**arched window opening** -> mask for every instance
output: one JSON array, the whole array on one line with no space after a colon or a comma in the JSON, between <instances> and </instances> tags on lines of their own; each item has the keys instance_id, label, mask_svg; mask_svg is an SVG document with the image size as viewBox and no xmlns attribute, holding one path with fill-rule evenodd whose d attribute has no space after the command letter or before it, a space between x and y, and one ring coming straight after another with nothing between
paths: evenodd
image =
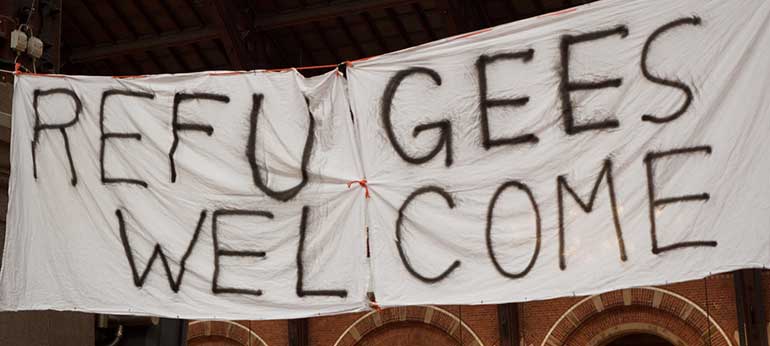
<instances>
[{"instance_id":1,"label":"arched window opening","mask_svg":"<svg viewBox=\"0 0 770 346\"><path fill-rule=\"evenodd\" d=\"M613 340L606 344L605 346L675 346L663 338L652 334L640 333L635 333L633 334L628 334Z\"/></svg>"}]
</instances>

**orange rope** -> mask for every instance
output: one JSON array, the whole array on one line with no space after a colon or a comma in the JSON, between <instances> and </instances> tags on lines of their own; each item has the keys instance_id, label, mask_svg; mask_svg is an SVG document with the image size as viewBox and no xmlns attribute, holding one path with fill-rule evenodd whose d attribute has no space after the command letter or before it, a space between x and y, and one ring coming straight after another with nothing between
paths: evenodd
<instances>
[{"instance_id":1,"label":"orange rope","mask_svg":"<svg viewBox=\"0 0 770 346\"><path fill-rule=\"evenodd\" d=\"M370 198L370 194L367 180L366 179L362 179L360 180L356 180L350 181L346 184L349 189L354 183L358 183L361 188L362 186L365 190L365 198Z\"/></svg>"},{"instance_id":2,"label":"orange rope","mask_svg":"<svg viewBox=\"0 0 770 346\"><path fill-rule=\"evenodd\" d=\"M375 310L379 312L380 312L383 310L375 300L371 299L369 302L370 307L371 307Z\"/></svg>"},{"instance_id":3,"label":"orange rope","mask_svg":"<svg viewBox=\"0 0 770 346\"><path fill-rule=\"evenodd\" d=\"M329 64L325 65L321 65L309 66L297 67L294 69L299 70L307 70L320 69L331 68L335 68L339 66L339 64Z\"/></svg>"}]
</instances>

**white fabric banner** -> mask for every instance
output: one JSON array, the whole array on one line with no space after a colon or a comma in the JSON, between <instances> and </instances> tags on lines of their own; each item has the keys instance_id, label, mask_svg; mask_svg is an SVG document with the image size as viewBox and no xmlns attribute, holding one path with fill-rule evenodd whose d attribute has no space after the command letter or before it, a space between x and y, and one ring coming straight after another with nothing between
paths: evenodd
<instances>
[{"instance_id":1,"label":"white fabric banner","mask_svg":"<svg viewBox=\"0 0 770 346\"><path fill-rule=\"evenodd\" d=\"M335 72L307 80L294 70L278 73L162 75L136 79L17 76L14 94L12 152L13 165L6 244L0 286L0 304L3 309L58 309L124 314L146 314L188 318L277 319L356 311L366 308L366 293L369 277L364 228L364 201L360 191L349 191L344 183L362 176L356 157L344 77Z\"/></svg>"},{"instance_id":2,"label":"white fabric banner","mask_svg":"<svg viewBox=\"0 0 770 346\"><path fill-rule=\"evenodd\" d=\"M14 95L10 200L7 235L0 278L0 310L50 309L190 318L283 319L368 309L367 292L373 292L380 305L500 303L576 295L701 278L707 274L770 265L770 120L770 14L768 1L670 0L606 0L348 64L346 80L339 71L307 79L295 71L169 75L134 78L17 76Z\"/></svg>"},{"instance_id":3,"label":"white fabric banner","mask_svg":"<svg viewBox=\"0 0 770 346\"><path fill-rule=\"evenodd\" d=\"M766 267L770 262L770 75L770 1L676 0L645 1L607 0L358 62L348 69L350 97L362 141L363 166L373 194L368 210L376 300L383 306L415 304L496 303L595 293L628 287L681 281L746 267Z\"/></svg>"}]
</instances>

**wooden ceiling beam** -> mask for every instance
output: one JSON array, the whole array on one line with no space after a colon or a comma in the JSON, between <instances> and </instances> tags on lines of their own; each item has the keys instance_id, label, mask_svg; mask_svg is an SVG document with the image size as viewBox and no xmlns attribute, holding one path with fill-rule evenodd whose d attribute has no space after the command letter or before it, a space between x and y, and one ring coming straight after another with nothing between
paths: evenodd
<instances>
[{"instance_id":1,"label":"wooden ceiling beam","mask_svg":"<svg viewBox=\"0 0 770 346\"><path fill-rule=\"evenodd\" d=\"M294 10L282 13L263 15L255 18L253 26L261 30L270 30L278 28L287 27L317 21L329 20L341 16L356 14L367 11L416 2L416 0L359 0L350 2L329 5L325 4L320 5L308 6L298 10Z\"/></svg>"},{"instance_id":2,"label":"wooden ceiling beam","mask_svg":"<svg viewBox=\"0 0 770 346\"><path fill-rule=\"evenodd\" d=\"M104 21L101 16L97 14L93 8L95 4L90 2L85 2L84 7L89 15L95 20L101 31L105 33L108 37L110 41L115 42L117 39L114 33L110 30L108 25Z\"/></svg>"},{"instance_id":3,"label":"wooden ceiling beam","mask_svg":"<svg viewBox=\"0 0 770 346\"><path fill-rule=\"evenodd\" d=\"M309 58L311 65L318 65L318 61L312 53L312 52L307 49L303 41L301 36L292 28L288 28L292 36L297 43L300 49L300 56L306 55ZM297 62L301 65L305 63L302 61Z\"/></svg>"},{"instance_id":4,"label":"wooden ceiling beam","mask_svg":"<svg viewBox=\"0 0 770 346\"><path fill-rule=\"evenodd\" d=\"M540 14L546 13L546 9L544 4L542 0L531 0L532 4L534 5L538 12L538 16Z\"/></svg>"},{"instance_id":5,"label":"wooden ceiling beam","mask_svg":"<svg viewBox=\"0 0 770 346\"><path fill-rule=\"evenodd\" d=\"M154 33L158 33L163 31L162 30L157 23L153 20L153 16L150 15L142 4L138 3L137 0L132 0L130 1L134 8L136 8L139 12L145 21L147 21Z\"/></svg>"},{"instance_id":6,"label":"wooden ceiling beam","mask_svg":"<svg viewBox=\"0 0 770 346\"><path fill-rule=\"evenodd\" d=\"M337 17L336 19L337 23L342 29L348 39L356 51L359 57L363 57L367 55L360 43L356 39L343 17Z\"/></svg>"},{"instance_id":7,"label":"wooden ceiling beam","mask_svg":"<svg viewBox=\"0 0 770 346\"><path fill-rule=\"evenodd\" d=\"M419 3L413 3L412 6L413 10L417 13L419 20L423 28L427 33L431 41L437 40L437 36L435 32L432 28L426 14L422 7Z\"/></svg>"},{"instance_id":8,"label":"wooden ceiling beam","mask_svg":"<svg viewBox=\"0 0 770 346\"><path fill-rule=\"evenodd\" d=\"M334 47L330 42L327 37L324 30L316 20L313 24L314 30L318 33L325 48L327 49L334 59L335 62L339 62L343 60L342 59L334 48Z\"/></svg>"},{"instance_id":9,"label":"wooden ceiling beam","mask_svg":"<svg viewBox=\"0 0 770 346\"><path fill-rule=\"evenodd\" d=\"M129 19L125 13L117 6L110 1L106 1L110 8L117 16L119 20L125 24L131 34L132 38L135 39L139 36L138 31L133 21ZM147 73L129 53L125 55L127 61L132 65L135 74ZM161 66L155 57L148 55L149 58L155 66L158 73L163 72L162 64ZM139 4L134 1L132 1L133 6L137 8L144 16L146 13L143 8ZM145 17L150 23L154 30L157 27L154 22L150 20L150 18Z\"/></svg>"},{"instance_id":10,"label":"wooden ceiling beam","mask_svg":"<svg viewBox=\"0 0 770 346\"><path fill-rule=\"evenodd\" d=\"M374 23L374 20L368 12L364 12L359 15L364 19L364 21L368 27L371 33L375 38L378 43L384 52L390 51L387 43L383 37L379 30Z\"/></svg>"},{"instance_id":11,"label":"wooden ceiling beam","mask_svg":"<svg viewBox=\"0 0 770 346\"><path fill-rule=\"evenodd\" d=\"M257 57L257 59L253 59L246 46L241 31L238 27L239 17L238 9L234 8L235 4L231 1L214 1L214 5L216 12L216 24L219 29L219 36L226 51L224 51L230 62L232 69L239 70L250 69L264 64L264 57Z\"/></svg>"},{"instance_id":12,"label":"wooden ceiling beam","mask_svg":"<svg viewBox=\"0 0 770 346\"><path fill-rule=\"evenodd\" d=\"M486 8L486 4L484 2L478 1L480 2L472 2L475 4L476 8L478 11L481 18L482 24L481 28L487 28L492 26L493 24L490 19L488 12Z\"/></svg>"},{"instance_id":13,"label":"wooden ceiling beam","mask_svg":"<svg viewBox=\"0 0 770 346\"><path fill-rule=\"evenodd\" d=\"M513 4L512 0L506 0L502 2L506 5L505 6L508 11L512 16L514 20L518 20L522 18L523 18L522 14L517 10Z\"/></svg>"},{"instance_id":14,"label":"wooden ceiling beam","mask_svg":"<svg viewBox=\"0 0 770 346\"><path fill-rule=\"evenodd\" d=\"M397 29L401 36L405 41L407 47L414 46L414 44L405 27L402 21L400 20L398 15L394 9L389 8L385 11L393 24Z\"/></svg>"},{"instance_id":15,"label":"wooden ceiling beam","mask_svg":"<svg viewBox=\"0 0 770 346\"><path fill-rule=\"evenodd\" d=\"M130 41L90 47L83 47L73 48L74 51L70 57L70 61L74 63L104 59L115 56L147 51L158 48L163 48L186 45L198 42L215 39L219 37L220 33L217 29L206 27L206 28L186 30L169 34L165 34L148 37L140 38Z\"/></svg>"},{"instance_id":16,"label":"wooden ceiling beam","mask_svg":"<svg viewBox=\"0 0 770 346\"><path fill-rule=\"evenodd\" d=\"M199 6L191 1L193 0L185 0L185 4L190 8L200 26L206 26L207 24L197 7Z\"/></svg>"}]
</instances>

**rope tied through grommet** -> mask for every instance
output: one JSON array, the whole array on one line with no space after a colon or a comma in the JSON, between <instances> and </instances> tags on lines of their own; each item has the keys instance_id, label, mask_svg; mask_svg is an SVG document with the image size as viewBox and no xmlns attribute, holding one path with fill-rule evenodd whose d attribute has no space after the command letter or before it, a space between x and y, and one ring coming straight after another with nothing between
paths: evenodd
<instances>
[{"instance_id":1,"label":"rope tied through grommet","mask_svg":"<svg viewBox=\"0 0 770 346\"><path fill-rule=\"evenodd\" d=\"M365 190L365 198L370 198L370 194L367 180L366 179L363 179L359 180L354 180L350 181L346 184L349 189L353 184L357 183L359 186L364 188Z\"/></svg>"}]
</instances>

